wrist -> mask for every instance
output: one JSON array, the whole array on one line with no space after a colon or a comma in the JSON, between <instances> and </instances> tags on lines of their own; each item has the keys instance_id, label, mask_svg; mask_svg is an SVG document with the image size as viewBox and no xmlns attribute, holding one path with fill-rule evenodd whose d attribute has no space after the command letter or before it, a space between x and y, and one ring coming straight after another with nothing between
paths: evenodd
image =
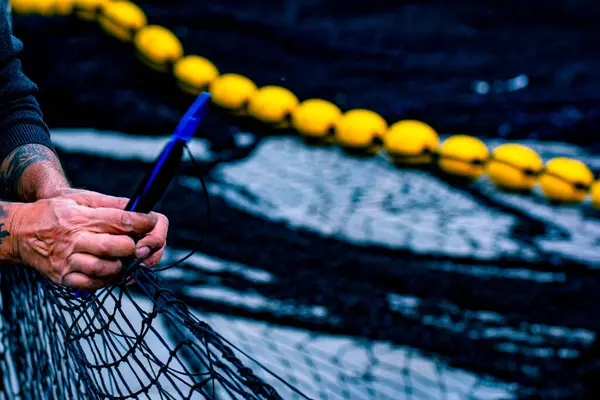
<instances>
[{"instance_id":1,"label":"wrist","mask_svg":"<svg viewBox=\"0 0 600 400\"><path fill-rule=\"evenodd\" d=\"M35 201L43 199L47 199L57 197L65 194L72 190L70 185L66 178L62 177L62 179L58 178L51 181L46 181L40 182L34 193L33 200Z\"/></svg>"},{"instance_id":2,"label":"wrist","mask_svg":"<svg viewBox=\"0 0 600 400\"><path fill-rule=\"evenodd\" d=\"M58 191L69 187L69 183L65 175L59 160L49 147L38 144L28 144L17 147L0 165L0 187L3 187L3 197L9 200L27 202L33 202L39 199L54 197Z\"/></svg>"}]
</instances>

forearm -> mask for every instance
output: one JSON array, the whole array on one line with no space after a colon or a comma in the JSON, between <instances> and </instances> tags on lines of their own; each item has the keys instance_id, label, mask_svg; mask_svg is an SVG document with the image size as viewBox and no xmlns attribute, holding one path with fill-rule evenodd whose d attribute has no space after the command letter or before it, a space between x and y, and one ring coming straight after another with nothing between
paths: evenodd
<instances>
[{"instance_id":1,"label":"forearm","mask_svg":"<svg viewBox=\"0 0 600 400\"><path fill-rule=\"evenodd\" d=\"M54 152L44 145L38 144L26 144L15 149L0 165L0 185L2 189L1 198L14 201L31 202L43 198L52 197L53 192L70 187L60 162Z\"/></svg>"}]
</instances>

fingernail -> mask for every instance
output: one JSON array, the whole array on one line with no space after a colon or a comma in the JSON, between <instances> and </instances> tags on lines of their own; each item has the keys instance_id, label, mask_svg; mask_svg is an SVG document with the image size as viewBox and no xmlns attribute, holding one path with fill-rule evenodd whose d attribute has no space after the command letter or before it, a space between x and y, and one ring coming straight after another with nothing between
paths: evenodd
<instances>
[{"instance_id":1,"label":"fingernail","mask_svg":"<svg viewBox=\"0 0 600 400\"><path fill-rule=\"evenodd\" d=\"M146 246L136 250L136 255L138 258L142 258L145 257L150 254L150 248Z\"/></svg>"}]
</instances>

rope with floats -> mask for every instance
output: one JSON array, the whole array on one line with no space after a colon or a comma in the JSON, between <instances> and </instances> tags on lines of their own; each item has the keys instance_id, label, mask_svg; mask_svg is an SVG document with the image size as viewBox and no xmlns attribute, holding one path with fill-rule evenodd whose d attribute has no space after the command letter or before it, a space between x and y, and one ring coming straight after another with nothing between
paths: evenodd
<instances>
[{"instance_id":1,"label":"rope with floats","mask_svg":"<svg viewBox=\"0 0 600 400\"><path fill-rule=\"evenodd\" d=\"M502 144L491 151L480 139L466 135L454 135L441 142L438 133L426 123L413 120L403 120L389 125L383 117L371 110L359 109L343 111L336 105L326 100L316 99L299 100L295 94L283 87L271 85L259 88L250 78L234 73L222 74L212 62L201 56L192 54L186 55L180 41L175 34L165 27L149 24L145 13L138 5L126 0L11 0L13 11L18 14L59 15L73 15L82 19L97 22L103 30L119 40L133 44L135 54L142 62L158 72L172 74L180 90L195 96L206 89L211 93L213 103L234 115L251 117L274 128L294 128L306 142L323 145L336 144L352 152L367 155L383 154L396 166L423 166L435 163L444 173L472 181L486 175L500 190L523 193L531 192L537 184L547 199L554 204L581 204L589 195L593 206L600 210L600 181L595 181L591 169L579 160L566 157L557 157L544 162L537 152L525 145L514 143Z\"/></svg>"}]
</instances>

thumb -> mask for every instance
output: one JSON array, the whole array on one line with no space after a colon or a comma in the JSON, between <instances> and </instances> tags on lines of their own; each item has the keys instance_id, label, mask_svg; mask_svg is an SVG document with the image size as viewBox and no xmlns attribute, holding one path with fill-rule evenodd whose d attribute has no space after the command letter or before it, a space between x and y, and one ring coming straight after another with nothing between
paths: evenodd
<instances>
[{"instance_id":1,"label":"thumb","mask_svg":"<svg viewBox=\"0 0 600 400\"><path fill-rule=\"evenodd\" d=\"M78 204L92 208L105 208L124 209L130 200L122 197L117 197L103 194L91 191L82 190L74 193L69 194L65 197L75 200Z\"/></svg>"}]
</instances>

